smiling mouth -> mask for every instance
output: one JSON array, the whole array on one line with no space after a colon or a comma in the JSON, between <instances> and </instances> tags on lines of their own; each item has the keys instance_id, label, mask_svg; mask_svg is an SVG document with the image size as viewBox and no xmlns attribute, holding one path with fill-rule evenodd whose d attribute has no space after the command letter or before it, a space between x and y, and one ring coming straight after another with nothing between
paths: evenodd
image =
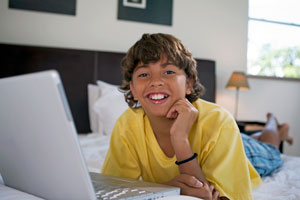
<instances>
[{"instance_id":1,"label":"smiling mouth","mask_svg":"<svg viewBox=\"0 0 300 200\"><path fill-rule=\"evenodd\" d=\"M164 94L150 94L146 96L153 102L156 103L161 103L165 101L169 96L170 95Z\"/></svg>"}]
</instances>

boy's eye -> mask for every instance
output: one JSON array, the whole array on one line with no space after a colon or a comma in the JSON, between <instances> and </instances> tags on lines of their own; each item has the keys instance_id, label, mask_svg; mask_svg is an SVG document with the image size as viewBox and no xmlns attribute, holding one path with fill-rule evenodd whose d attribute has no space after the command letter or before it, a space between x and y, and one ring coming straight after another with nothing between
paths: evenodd
<instances>
[{"instance_id":1,"label":"boy's eye","mask_svg":"<svg viewBox=\"0 0 300 200\"><path fill-rule=\"evenodd\" d=\"M169 74L174 74L175 72L171 70L168 70L164 73Z\"/></svg>"},{"instance_id":2,"label":"boy's eye","mask_svg":"<svg viewBox=\"0 0 300 200\"><path fill-rule=\"evenodd\" d=\"M147 77L149 75L146 73L142 73L137 76L139 77Z\"/></svg>"}]
</instances>

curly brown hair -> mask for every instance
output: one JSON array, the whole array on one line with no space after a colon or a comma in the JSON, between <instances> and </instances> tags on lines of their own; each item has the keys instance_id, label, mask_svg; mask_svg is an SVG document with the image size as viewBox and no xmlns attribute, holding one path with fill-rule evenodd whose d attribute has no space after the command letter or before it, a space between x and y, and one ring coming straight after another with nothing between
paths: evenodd
<instances>
[{"instance_id":1,"label":"curly brown hair","mask_svg":"<svg viewBox=\"0 0 300 200\"><path fill-rule=\"evenodd\" d=\"M182 44L180 40L169 34L157 33L155 34L143 34L142 38L135 43L129 50L121 62L121 67L123 75L123 81L121 86L119 87L121 91L125 93L125 99L128 104L131 108L138 106L138 102L134 100L133 96L130 90L130 81L132 81L132 77L135 67L141 62L147 64L152 62L156 62L160 60L162 55L165 55L169 61L170 61L180 68L184 70L188 78L192 78L194 81L192 90L190 94L185 97L191 102L193 102L204 94L204 87L200 84L197 71L197 64L190 51Z\"/></svg>"}]
</instances>

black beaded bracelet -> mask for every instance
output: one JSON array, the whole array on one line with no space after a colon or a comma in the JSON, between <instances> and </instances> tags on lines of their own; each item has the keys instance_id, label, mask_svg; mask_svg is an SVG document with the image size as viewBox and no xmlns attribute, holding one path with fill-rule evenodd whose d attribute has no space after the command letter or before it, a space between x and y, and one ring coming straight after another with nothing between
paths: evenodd
<instances>
[{"instance_id":1,"label":"black beaded bracelet","mask_svg":"<svg viewBox=\"0 0 300 200\"><path fill-rule=\"evenodd\" d=\"M185 160L181 161L175 161L175 164L178 165L188 162L196 158L198 155L197 153L194 153L193 156Z\"/></svg>"}]
</instances>

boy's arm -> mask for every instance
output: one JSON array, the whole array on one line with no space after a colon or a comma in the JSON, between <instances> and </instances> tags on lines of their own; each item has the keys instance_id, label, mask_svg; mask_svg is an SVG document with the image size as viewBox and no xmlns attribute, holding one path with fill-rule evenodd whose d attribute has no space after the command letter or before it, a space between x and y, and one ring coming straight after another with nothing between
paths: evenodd
<instances>
[{"instance_id":1,"label":"boy's arm","mask_svg":"<svg viewBox=\"0 0 300 200\"><path fill-rule=\"evenodd\" d=\"M170 131L171 143L176 156L178 162L191 158L194 154L188 139L189 133L194 123L198 116L198 111L187 99L183 99L176 102L169 111L167 115L168 118L173 118L174 122ZM181 188L184 189L184 188L193 196L204 197L200 194L205 194L209 196L207 199L222 199L226 200L226 197L219 197L219 192L214 189L214 186L209 183L205 177L203 172L198 163L196 158L189 161L178 165L179 170L181 175L170 181L178 181ZM188 183L194 178L196 178L203 183L203 187L198 188L195 186L196 181L194 181L194 185ZM181 180L184 175L189 175L185 178L190 180Z\"/></svg>"},{"instance_id":2,"label":"boy's arm","mask_svg":"<svg viewBox=\"0 0 300 200\"><path fill-rule=\"evenodd\" d=\"M193 152L189 142L188 139L184 139L184 140L174 137L173 139L171 136L171 141L174 149L177 160L178 161L182 161L192 157L194 154L194 152ZM197 161L197 158L179 165L178 166L181 175L182 174L187 174L193 176L194 176L203 183L208 183Z\"/></svg>"},{"instance_id":3,"label":"boy's arm","mask_svg":"<svg viewBox=\"0 0 300 200\"><path fill-rule=\"evenodd\" d=\"M187 99L183 99L177 101L172 107L169 111L167 115L168 118L174 118L174 122L170 131L171 143L177 159L177 161L182 161L192 157L194 153L189 142L188 137L190 130L198 115L198 111ZM191 161L178 165L180 173L189 175L194 176L199 180L204 183L208 183L196 159L191 160Z\"/></svg>"}]
</instances>

